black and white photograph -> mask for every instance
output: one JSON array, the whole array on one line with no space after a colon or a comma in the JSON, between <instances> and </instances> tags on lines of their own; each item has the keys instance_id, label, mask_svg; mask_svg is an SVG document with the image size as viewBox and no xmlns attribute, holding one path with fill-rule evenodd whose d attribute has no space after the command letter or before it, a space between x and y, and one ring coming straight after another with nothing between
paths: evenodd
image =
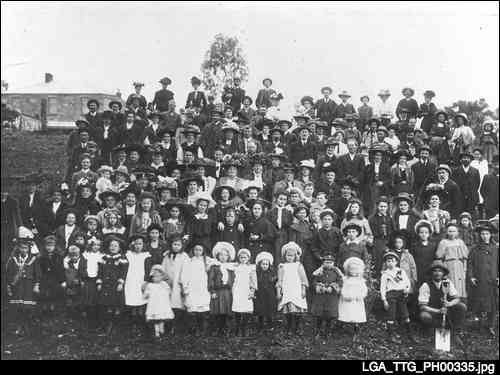
<instances>
[{"instance_id":1,"label":"black and white photograph","mask_svg":"<svg viewBox=\"0 0 500 375\"><path fill-rule=\"evenodd\" d=\"M1 360L350 360L355 373L409 370L433 373L444 369L479 374L493 374L499 357L499 1L426 1L282 1L1 1Z\"/></svg>"}]
</instances>

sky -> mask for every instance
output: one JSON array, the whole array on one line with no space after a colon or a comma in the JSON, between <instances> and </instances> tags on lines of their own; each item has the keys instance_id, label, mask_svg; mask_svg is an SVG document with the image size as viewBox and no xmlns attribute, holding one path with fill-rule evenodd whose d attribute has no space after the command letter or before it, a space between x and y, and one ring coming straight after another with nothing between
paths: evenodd
<instances>
[{"instance_id":1,"label":"sky","mask_svg":"<svg viewBox=\"0 0 500 375\"><path fill-rule=\"evenodd\" d=\"M160 86L158 80L165 76L171 77L178 106L184 105L193 75L201 77L200 68L204 55L215 35L219 33L239 38L249 66L249 81L243 85L254 99L264 77L272 77L275 88L284 93L283 108L290 110L304 94L319 98L321 87L327 85L333 88L335 98L341 90L348 90L352 96L351 101L358 107L360 95L368 94L373 102L379 89L390 89L394 103L401 97L401 89L406 86L414 87L417 101L422 102L424 90L433 89L436 93L435 101L439 108L459 99L475 100L483 96L494 109L499 105L499 23L498 2L344 2L339 3L321 2L167 2L1 2L1 75L9 84L9 91L40 83L46 71L52 73L56 79L75 85L98 87L112 94L118 89L126 96L133 91L132 81L145 81L144 93L149 100Z\"/></svg>"}]
</instances>

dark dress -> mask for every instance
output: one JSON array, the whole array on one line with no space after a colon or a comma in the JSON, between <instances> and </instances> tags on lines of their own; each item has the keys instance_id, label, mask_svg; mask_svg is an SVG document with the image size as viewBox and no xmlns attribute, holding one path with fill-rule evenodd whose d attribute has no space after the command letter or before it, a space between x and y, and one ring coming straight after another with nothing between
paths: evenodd
<instances>
[{"instance_id":1,"label":"dark dress","mask_svg":"<svg viewBox=\"0 0 500 375\"><path fill-rule=\"evenodd\" d=\"M216 224L216 220L214 215L208 214L206 219L197 218L196 215L191 218L186 227L186 232L190 237L189 243L190 243L188 247L192 247L197 244L201 244L207 249L212 249L212 234L215 228Z\"/></svg>"},{"instance_id":2,"label":"dark dress","mask_svg":"<svg viewBox=\"0 0 500 375\"><path fill-rule=\"evenodd\" d=\"M239 231L237 228L237 223L233 224L235 225L230 226L227 224L223 224L225 225L224 230L218 231L217 236L217 241L221 241L231 243L234 247L237 250L242 248L244 243L244 233Z\"/></svg>"},{"instance_id":3,"label":"dark dress","mask_svg":"<svg viewBox=\"0 0 500 375\"><path fill-rule=\"evenodd\" d=\"M427 245L423 245L419 239L414 245L411 252L415 262L417 271L417 287L419 287L426 281L427 277L427 272L435 257L436 252L438 243L434 241L429 241Z\"/></svg>"},{"instance_id":4,"label":"dark dress","mask_svg":"<svg viewBox=\"0 0 500 375\"><path fill-rule=\"evenodd\" d=\"M39 257L40 277L40 293L39 298L40 302L53 303L60 301L63 296L63 291L61 285L65 280L65 276L63 264L63 257L57 254L48 255L47 253Z\"/></svg>"},{"instance_id":5,"label":"dark dress","mask_svg":"<svg viewBox=\"0 0 500 375\"><path fill-rule=\"evenodd\" d=\"M393 231L393 224L390 215L382 215L378 213L374 213L368 220L373 236L372 257L375 269L374 270L374 276L378 278L382 269L383 261L383 255L387 248Z\"/></svg>"},{"instance_id":6,"label":"dark dress","mask_svg":"<svg viewBox=\"0 0 500 375\"><path fill-rule=\"evenodd\" d=\"M98 270L98 278L97 282L102 281L102 287L98 299L98 304L109 307L122 307L125 301L124 296L124 290L118 292L117 288L119 280L123 281L123 286L125 281L128 269L128 261L122 254L115 255L104 255L101 263L99 263Z\"/></svg>"},{"instance_id":7,"label":"dark dress","mask_svg":"<svg viewBox=\"0 0 500 375\"><path fill-rule=\"evenodd\" d=\"M221 269L219 265L212 265L208 272L208 290L211 294L215 293L218 297L210 299L210 313L214 315L230 315L232 311L232 287L234 282L235 276L234 272L232 270L228 270L228 279L226 284L223 283Z\"/></svg>"},{"instance_id":8,"label":"dark dress","mask_svg":"<svg viewBox=\"0 0 500 375\"><path fill-rule=\"evenodd\" d=\"M339 289L342 285L342 274L339 268L335 267L331 269L327 269L323 268L321 275L313 276L313 287L314 293L312 297L311 314L317 317L328 318L338 318L338 300L339 296L334 288L331 293L324 292L320 294L316 292L316 287L321 284L325 287L333 287L334 284L338 284Z\"/></svg>"},{"instance_id":9,"label":"dark dress","mask_svg":"<svg viewBox=\"0 0 500 375\"><path fill-rule=\"evenodd\" d=\"M277 310L277 306L276 283L278 278L275 270L271 267L265 271L258 266L256 271L257 275L257 290L255 291L254 312L257 316L261 316L269 318L273 317Z\"/></svg>"},{"instance_id":10,"label":"dark dress","mask_svg":"<svg viewBox=\"0 0 500 375\"><path fill-rule=\"evenodd\" d=\"M81 255L77 261L78 265L76 265L76 261L71 259L64 260L64 270L66 286L65 293L66 291L66 305L69 307L78 307L83 305L84 301L83 284L86 276L87 262Z\"/></svg>"},{"instance_id":11,"label":"dark dress","mask_svg":"<svg viewBox=\"0 0 500 375\"><path fill-rule=\"evenodd\" d=\"M247 241L247 247L251 253L251 262L255 262L256 255L263 251L274 253L274 244L277 236L277 232L274 226L266 217L262 216L260 218L256 219L251 216L244 225L245 229L245 234ZM250 234L255 234L259 236L259 239L255 240L250 240Z\"/></svg>"},{"instance_id":12,"label":"dark dress","mask_svg":"<svg viewBox=\"0 0 500 375\"><path fill-rule=\"evenodd\" d=\"M36 298L33 291L34 285L40 281L40 271L39 264L36 257L34 255L28 254L24 260L19 256L17 255L8 259L6 267L6 282L12 292L12 296L9 297L9 304L16 306L20 308L29 309L33 308L36 304Z\"/></svg>"},{"instance_id":13,"label":"dark dress","mask_svg":"<svg viewBox=\"0 0 500 375\"><path fill-rule=\"evenodd\" d=\"M468 275L467 280L470 282L471 277L477 279L477 286L470 285L469 293L471 308L474 313L485 312L496 312L498 304L498 288L497 284L498 274L498 244L491 241L487 244L481 241L472 250L469 256L468 263Z\"/></svg>"}]
</instances>

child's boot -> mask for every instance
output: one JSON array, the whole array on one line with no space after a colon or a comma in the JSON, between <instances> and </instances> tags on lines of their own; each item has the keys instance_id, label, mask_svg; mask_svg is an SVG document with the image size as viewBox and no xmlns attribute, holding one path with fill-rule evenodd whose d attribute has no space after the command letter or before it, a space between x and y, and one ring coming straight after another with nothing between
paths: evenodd
<instances>
[{"instance_id":1,"label":"child's boot","mask_svg":"<svg viewBox=\"0 0 500 375\"><path fill-rule=\"evenodd\" d=\"M413 330L411 326L411 322L409 321L408 321L404 323L405 327L405 329L408 339L410 342L411 343L416 343L417 341L414 334Z\"/></svg>"}]
</instances>

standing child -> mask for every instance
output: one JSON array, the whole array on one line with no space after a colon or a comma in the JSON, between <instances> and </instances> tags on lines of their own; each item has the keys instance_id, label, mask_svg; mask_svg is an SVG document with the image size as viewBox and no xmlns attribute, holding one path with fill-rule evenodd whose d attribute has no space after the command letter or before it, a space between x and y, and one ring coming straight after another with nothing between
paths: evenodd
<instances>
[{"instance_id":1,"label":"standing child","mask_svg":"<svg viewBox=\"0 0 500 375\"><path fill-rule=\"evenodd\" d=\"M174 311L175 316L174 327L174 333L184 332L185 324L186 323L185 318L186 309L185 302L185 296L181 282L181 276L190 259L188 255L184 252L184 245L181 236L173 236L170 240L170 249L165 256L162 263L162 266L165 271L167 276L166 281L168 282L171 289L171 306Z\"/></svg>"},{"instance_id":2,"label":"standing child","mask_svg":"<svg viewBox=\"0 0 500 375\"><path fill-rule=\"evenodd\" d=\"M242 248L244 241L244 237L243 232L244 228L242 224L237 222L237 217L235 208L229 207L224 210L224 221L218 224L220 225L222 223L223 228L224 229L220 230L221 226L218 227L219 231L217 237L219 242L229 242L237 249Z\"/></svg>"},{"instance_id":3,"label":"standing child","mask_svg":"<svg viewBox=\"0 0 500 375\"><path fill-rule=\"evenodd\" d=\"M311 313L316 319L316 324L315 337L318 338L321 332L324 321L325 327L323 333L325 337L329 337L332 321L338 319L338 299L340 291L342 287L343 275L341 271L334 265L334 257L331 255L325 255L322 259L323 262L322 267L313 273L313 287L314 293L312 299Z\"/></svg>"},{"instance_id":4,"label":"standing child","mask_svg":"<svg viewBox=\"0 0 500 375\"><path fill-rule=\"evenodd\" d=\"M233 246L226 242L217 242L212 251L213 258L219 261L210 267L208 275L208 289L211 295L210 308L210 313L214 318L218 336L223 336L227 327L227 319L232 310L232 289L234 282L235 276L232 265L228 262L233 261L235 256L235 250Z\"/></svg>"},{"instance_id":5,"label":"standing child","mask_svg":"<svg viewBox=\"0 0 500 375\"><path fill-rule=\"evenodd\" d=\"M254 307L254 312L258 318L258 327L261 332L264 328L264 323L267 323L268 327L270 327L272 323L273 317L277 309L276 283L278 279L275 269L273 265L274 258L272 254L268 252L262 252L257 255L256 262L257 288L255 292Z\"/></svg>"},{"instance_id":6,"label":"standing child","mask_svg":"<svg viewBox=\"0 0 500 375\"><path fill-rule=\"evenodd\" d=\"M492 120L486 120L483 124L483 129L480 136L480 147L485 159L490 163L492 162L493 156L498 154L498 138L494 131L494 124Z\"/></svg>"},{"instance_id":7,"label":"standing child","mask_svg":"<svg viewBox=\"0 0 500 375\"><path fill-rule=\"evenodd\" d=\"M181 278L182 290L184 291L186 308L192 319L191 326L193 329L195 336L199 336L203 334L205 330L205 326L206 316L210 309L210 294L208 291L208 275L207 271L212 260L206 256L204 247L198 243L192 250L192 256L182 272Z\"/></svg>"},{"instance_id":8,"label":"standing child","mask_svg":"<svg viewBox=\"0 0 500 375\"><path fill-rule=\"evenodd\" d=\"M97 281L98 266L102 259L103 254L101 251L102 244L100 240L91 240L87 246L87 250L83 252L82 256L86 261L86 267L83 285L83 303L88 320L89 326L95 327L98 321L98 312L97 303L98 297L96 279Z\"/></svg>"},{"instance_id":9,"label":"standing child","mask_svg":"<svg viewBox=\"0 0 500 375\"><path fill-rule=\"evenodd\" d=\"M469 251L474 244L474 230L472 222L472 216L469 212L464 212L459 215L459 220L458 229L459 237L465 244Z\"/></svg>"},{"instance_id":10,"label":"standing child","mask_svg":"<svg viewBox=\"0 0 500 375\"><path fill-rule=\"evenodd\" d=\"M394 252L388 251L384 256L385 270L381 273L380 294L385 308L388 312L387 326L389 337L393 343L401 344L401 342L396 334L394 327L395 322L399 317L404 323L409 337L411 337L409 312L407 306L407 298L410 291L410 282L405 271L398 267L399 256Z\"/></svg>"},{"instance_id":11,"label":"standing child","mask_svg":"<svg viewBox=\"0 0 500 375\"><path fill-rule=\"evenodd\" d=\"M150 258L147 259L148 267L146 273L150 270L152 265L161 264L163 260L163 255L167 250L167 243L161 237L163 233L163 227L158 224L151 224L147 230L148 236L148 240L145 246L145 250L150 254Z\"/></svg>"},{"instance_id":12,"label":"standing child","mask_svg":"<svg viewBox=\"0 0 500 375\"><path fill-rule=\"evenodd\" d=\"M490 335L495 336L495 332L494 328L496 317L498 302L498 244L492 238L492 233L494 229L490 223L486 225L480 225L475 229L479 234L479 240L476 246L474 246L470 254L467 272L470 285L470 297L472 310L477 321L479 313L486 312L488 316L488 330Z\"/></svg>"},{"instance_id":13,"label":"standing child","mask_svg":"<svg viewBox=\"0 0 500 375\"><path fill-rule=\"evenodd\" d=\"M77 319L81 316L86 316L86 313L84 309L83 298L83 288L85 276L86 276L87 262L81 255L82 247L76 244L68 246L68 253L63 262L65 275L65 280L63 283L63 288L65 289L66 299L66 307L69 317L73 319Z\"/></svg>"},{"instance_id":14,"label":"standing child","mask_svg":"<svg viewBox=\"0 0 500 375\"><path fill-rule=\"evenodd\" d=\"M133 217L130 224L130 228L129 235L140 234L147 234L147 228L152 224L161 224L161 218L155 206L155 197L152 193L144 192L139 199L139 206L136 213Z\"/></svg>"},{"instance_id":15,"label":"standing child","mask_svg":"<svg viewBox=\"0 0 500 375\"><path fill-rule=\"evenodd\" d=\"M62 290L61 285L65 279L63 264L63 257L56 253L56 238L52 235L44 237L42 248L38 262L39 262L40 272L40 293L39 300L41 304L42 311L47 312L54 312L56 307L62 300Z\"/></svg>"},{"instance_id":16,"label":"standing child","mask_svg":"<svg viewBox=\"0 0 500 375\"><path fill-rule=\"evenodd\" d=\"M161 265L154 265L150 272L151 282L147 283L144 292L144 298L147 302L147 305L145 314L147 322L152 322L154 325L154 336L157 338L164 334L164 321L174 319L174 314L170 305L170 288L168 284L165 280L166 274Z\"/></svg>"},{"instance_id":17,"label":"standing child","mask_svg":"<svg viewBox=\"0 0 500 375\"><path fill-rule=\"evenodd\" d=\"M92 239L92 241L97 240L102 240L102 233L99 227L99 218L95 215L87 215L83 221L83 222L85 241L88 244Z\"/></svg>"},{"instance_id":18,"label":"standing child","mask_svg":"<svg viewBox=\"0 0 500 375\"><path fill-rule=\"evenodd\" d=\"M124 285L125 305L130 308L131 319L133 324L133 331L136 331L137 327L143 322L146 301L143 295L143 288L147 280L146 267L147 259L151 257L150 253L145 250L145 237L139 233L129 238L129 251L127 251L125 255L128 262L128 270Z\"/></svg>"},{"instance_id":19,"label":"standing child","mask_svg":"<svg viewBox=\"0 0 500 375\"><path fill-rule=\"evenodd\" d=\"M387 249L393 230L393 226L392 221L388 213L389 207L389 201L387 197L382 196L377 200L376 207L376 212L369 218L369 222L373 235L373 244L372 253L374 268L374 276L377 280L379 278L383 263L383 252Z\"/></svg>"},{"instance_id":20,"label":"standing child","mask_svg":"<svg viewBox=\"0 0 500 375\"><path fill-rule=\"evenodd\" d=\"M353 257L357 257L366 263L369 261L369 255L365 245L362 241L362 229L359 225L354 223L350 223L343 228L343 233L346 239L341 244L339 248L338 254L336 256L336 260L337 264L342 264L349 258Z\"/></svg>"},{"instance_id":21,"label":"standing child","mask_svg":"<svg viewBox=\"0 0 500 375\"><path fill-rule=\"evenodd\" d=\"M254 310L254 305L253 300L255 296L255 292L257 285L255 265L251 265L250 262L251 252L247 249L240 249L237 254L238 263L234 268L235 279L232 290L233 299L232 306L232 310L235 314L235 320L236 324L235 331L235 336L241 335L243 337L247 336L246 328L249 318Z\"/></svg>"},{"instance_id":22,"label":"standing child","mask_svg":"<svg viewBox=\"0 0 500 375\"><path fill-rule=\"evenodd\" d=\"M291 333L300 334L301 326L301 315L307 312L306 292L309 285L303 265L299 261L302 254L302 250L295 242L289 242L282 247L282 254L283 262L279 266L278 272L277 293L279 301L278 308L286 317L286 331L287 335Z\"/></svg>"},{"instance_id":23,"label":"standing child","mask_svg":"<svg viewBox=\"0 0 500 375\"><path fill-rule=\"evenodd\" d=\"M365 279L363 277L365 266L364 262L359 258L355 257L351 257L346 260L343 265L345 274L339 300L338 313L339 311L338 317L339 321L347 323L354 324L354 330L353 341L356 341L359 333L359 323L366 323L366 317L365 304L364 300L367 296L368 290Z\"/></svg>"},{"instance_id":24,"label":"standing child","mask_svg":"<svg viewBox=\"0 0 500 375\"><path fill-rule=\"evenodd\" d=\"M36 304L36 296L39 292L40 271L36 256L30 253L30 246L29 241L22 239L17 239L13 252L6 265L6 274L7 292L9 305L13 307L12 312L17 324L16 335L24 334L31 335L34 327L33 321Z\"/></svg>"},{"instance_id":25,"label":"standing child","mask_svg":"<svg viewBox=\"0 0 500 375\"><path fill-rule=\"evenodd\" d=\"M437 248L437 242L432 239L431 237L433 233L433 225L430 221L424 220L420 220L415 226L415 230L417 237L412 249L412 253L415 262L417 273L417 289L426 281L426 273L434 259Z\"/></svg>"},{"instance_id":26,"label":"standing child","mask_svg":"<svg viewBox=\"0 0 500 375\"><path fill-rule=\"evenodd\" d=\"M111 234L106 240L104 244L105 253L98 265L98 270L96 283L99 294L97 303L105 309L107 324L106 333L108 336L112 334L114 326L117 322L119 316L125 302L124 293L124 286L128 268L128 261L122 253L124 245L121 239Z\"/></svg>"},{"instance_id":27,"label":"standing child","mask_svg":"<svg viewBox=\"0 0 500 375\"><path fill-rule=\"evenodd\" d=\"M456 224L451 222L447 225L446 232L446 237L440 241L435 255L435 258L442 261L449 271L449 277L456 289L458 298L467 298L466 283L466 274L467 262L469 254L469 250L463 240L458 237L458 228Z\"/></svg>"}]
</instances>

